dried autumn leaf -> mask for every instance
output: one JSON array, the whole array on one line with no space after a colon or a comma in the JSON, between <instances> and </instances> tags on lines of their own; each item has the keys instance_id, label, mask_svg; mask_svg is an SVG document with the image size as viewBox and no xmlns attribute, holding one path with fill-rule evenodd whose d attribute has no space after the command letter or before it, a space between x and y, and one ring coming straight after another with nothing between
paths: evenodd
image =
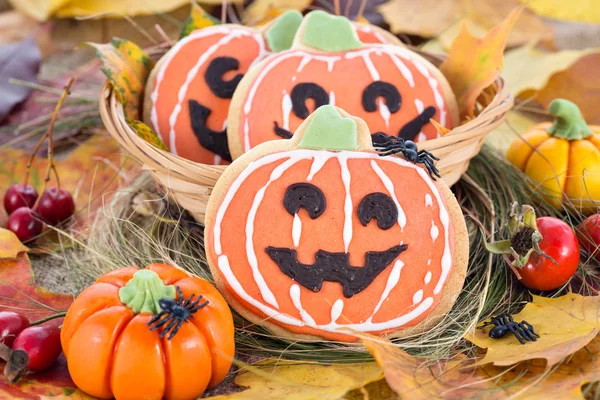
<instances>
[{"instance_id":1,"label":"dried autumn leaf","mask_svg":"<svg viewBox=\"0 0 600 400\"><path fill-rule=\"evenodd\" d=\"M247 366L245 371L238 374L234 380L237 385L249 388L244 391L228 395L213 397L214 400L270 399L335 400L340 399L348 392L379 380L384 376L380 367L375 363L347 364L325 366L325 365L288 362L283 362L276 360L266 360L251 366Z\"/></svg>"},{"instance_id":2,"label":"dried autumn leaf","mask_svg":"<svg viewBox=\"0 0 600 400\"><path fill-rule=\"evenodd\" d=\"M478 97L501 73L503 65L503 55L509 32L522 11L523 6L513 10L503 22L492 30L484 37L480 39L473 36L464 28L451 46L448 57L439 68L448 80L457 98L462 117L474 118L475 104Z\"/></svg>"},{"instance_id":3,"label":"dried autumn leaf","mask_svg":"<svg viewBox=\"0 0 600 400\"><path fill-rule=\"evenodd\" d=\"M139 168L122 160L118 144L106 135L96 135L80 145L67 157L55 162L60 178L61 186L73 194L76 205L76 212L74 226L81 229L88 225L95 213L109 197L117 189L135 175L135 171ZM3 147L0 151L0 159L5 161L0 163L0 194L4 193L7 188L14 183L20 183L24 177L29 154L21 150ZM46 158L39 158L34 161L30 177L30 183L36 187L38 191L42 189L47 163ZM0 224L7 218L3 209L0 213Z\"/></svg>"},{"instance_id":4,"label":"dried autumn leaf","mask_svg":"<svg viewBox=\"0 0 600 400\"><path fill-rule=\"evenodd\" d=\"M572 21L592 23L600 23L600 9L596 0L578 0L576 6L572 3L562 0L519 0L522 2L526 2L528 6L540 15L549 18L567 21Z\"/></svg>"},{"instance_id":5,"label":"dried autumn leaf","mask_svg":"<svg viewBox=\"0 0 600 400\"><path fill-rule=\"evenodd\" d=\"M9 3L17 10L39 21L45 21L57 10L67 4L71 0L9 0Z\"/></svg>"},{"instance_id":6,"label":"dried autumn leaf","mask_svg":"<svg viewBox=\"0 0 600 400\"><path fill-rule=\"evenodd\" d=\"M201 7L197 3L192 3L189 18L185 21L181 30L179 38L181 39L189 35L192 31L215 25L220 24L220 21L208 13Z\"/></svg>"},{"instance_id":7,"label":"dried autumn leaf","mask_svg":"<svg viewBox=\"0 0 600 400\"><path fill-rule=\"evenodd\" d=\"M566 361L548 369L544 360L524 362L510 368L488 365L475 365L472 360L460 354L452 359L426 363L425 361L412 357L385 339L375 338L363 338L363 342L384 371L386 380L391 388L403 399L427 400L439 398L450 399L482 398L489 399L504 399L508 398L529 399L583 399L581 385L600 379L600 346L595 341L577 352Z\"/></svg>"},{"instance_id":8,"label":"dried autumn leaf","mask_svg":"<svg viewBox=\"0 0 600 400\"><path fill-rule=\"evenodd\" d=\"M294 10L303 11L311 4L311 0L255 0L245 9L241 20L248 25L257 25L264 23L288 10Z\"/></svg>"},{"instance_id":9,"label":"dried autumn leaf","mask_svg":"<svg viewBox=\"0 0 600 400\"><path fill-rule=\"evenodd\" d=\"M600 49L576 50L567 50L556 52L546 52L531 46L526 46L507 52L505 59L506 68L503 74L509 90L516 96L522 99L532 99L542 107L547 108L550 102L556 98L564 98L575 102L579 107L588 123L600 124L600 115L597 111L597 104L600 104L600 76L596 73L600 65Z\"/></svg>"},{"instance_id":10,"label":"dried autumn leaf","mask_svg":"<svg viewBox=\"0 0 600 400\"><path fill-rule=\"evenodd\" d=\"M525 360L538 359L546 359L548 368L585 346L596 337L600 330L600 296L583 296L573 293L569 293L559 298L549 298L533 295L533 301L527 304L521 312L512 316L517 323L524 320L533 325L540 338L535 341L521 345L513 335L508 335L500 339L493 339L488 336L489 328L475 330L464 337L477 346L488 350L484 358L477 363L481 365L491 363L497 366L509 366Z\"/></svg>"},{"instance_id":11,"label":"dried autumn leaf","mask_svg":"<svg viewBox=\"0 0 600 400\"><path fill-rule=\"evenodd\" d=\"M129 124L136 132L138 136L154 146L164 151L168 151L168 149L164 143L158 135L151 128L141 121L136 120L129 123Z\"/></svg>"},{"instance_id":12,"label":"dried autumn leaf","mask_svg":"<svg viewBox=\"0 0 600 400\"><path fill-rule=\"evenodd\" d=\"M3 228L0 228L0 259L9 258L16 258L19 253L26 252L29 250L26 246L22 244L15 234L7 229Z\"/></svg>"},{"instance_id":13,"label":"dried autumn leaf","mask_svg":"<svg viewBox=\"0 0 600 400\"><path fill-rule=\"evenodd\" d=\"M147 53L138 46L131 42L120 38L114 38L111 43L104 44L86 43L95 49L98 57L102 60L103 64L102 70L105 74L112 85L118 99L124 107L125 115L128 121L140 120L141 109L146 81L154 63L149 57Z\"/></svg>"},{"instance_id":14,"label":"dried autumn leaf","mask_svg":"<svg viewBox=\"0 0 600 400\"><path fill-rule=\"evenodd\" d=\"M425 37L436 37L442 48L448 49L461 30L462 21L475 36L482 36L488 31L503 21L519 4L518 0L424 0L417 1L409 0L390 0L378 8L393 33L401 33L417 35ZM531 10L525 9L513 28L507 40L507 46L511 47L526 43L535 38L546 41L551 41L554 36L554 29L550 26Z\"/></svg>"},{"instance_id":15,"label":"dried autumn leaf","mask_svg":"<svg viewBox=\"0 0 600 400\"><path fill-rule=\"evenodd\" d=\"M507 114L504 122L487 136L485 142L496 149L502 154L504 154L512 141L520 135L530 130L536 123L540 122L540 120L536 119L535 120L515 110L510 110Z\"/></svg>"}]
</instances>

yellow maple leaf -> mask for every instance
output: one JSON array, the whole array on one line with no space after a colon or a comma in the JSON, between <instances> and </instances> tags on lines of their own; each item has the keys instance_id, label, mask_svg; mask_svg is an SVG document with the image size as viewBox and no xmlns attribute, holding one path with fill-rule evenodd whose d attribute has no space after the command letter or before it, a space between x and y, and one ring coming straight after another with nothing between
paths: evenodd
<instances>
[{"instance_id":1,"label":"yellow maple leaf","mask_svg":"<svg viewBox=\"0 0 600 400\"><path fill-rule=\"evenodd\" d=\"M105 44L87 43L96 50L97 56L102 60L103 64L102 70L105 74L112 85L118 99L124 107L125 116L128 121L140 120L140 107L143 102L144 90L148 76L154 64L145 51L133 43L123 39L115 38L109 43Z\"/></svg>"},{"instance_id":2,"label":"yellow maple leaf","mask_svg":"<svg viewBox=\"0 0 600 400\"><path fill-rule=\"evenodd\" d=\"M582 348L595 338L600 330L600 296L583 296L573 293L569 293L559 298L549 298L533 295L533 301L527 304L521 312L512 316L515 322L520 322L524 320L531 324L540 337L534 342L527 342L523 346L511 333L500 339L493 339L488 336L489 328L477 329L473 332L468 333L465 338L479 347L487 349L486 356L477 363L481 365L491 363L497 366L509 366L525 360L538 359L546 359L549 368L571 354Z\"/></svg>"},{"instance_id":3,"label":"yellow maple leaf","mask_svg":"<svg viewBox=\"0 0 600 400\"><path fill-rule=\"evenodd\" d=\"M255 0L245 9L241 20L248 25L257 25L264 24L275 18L279 15L288 10L294 10L303 11L311 4L311 0Z\"/></svg>"},{"instance_id":4,"label":"yellow maple leaf","mask_svg":"<svg viewBox=\"0 0 600 400\"><path fill-rule=\"evenodd\" d=\"M207 12L201 7L197 3L192 3L190 14L188 18L185 22L181 30L180 35L180 39L188 35L193 31L199 29L220 24L220 21L215 18Z\"/></svg>"},{"instance_id":5,"label":"yellow maple leaf","mask_svg":"<svg viewBox=\"0 0 600 400\"><path fill-rule=\"evenodd\" d=\"M137 120L129 123L129 124L136 132L136 134L147 142L160 149L165 151L169 151L165 144L157 134L147 125L141 121Z\"/></svg>"},{"instance_id":6,"label":"yellow maple leaf","mask_svg":"<svg viewBox=\"0 0 600 400\"><path fill-rule=\"evenodd\" d=\"M9 258L16 258L20 252L26 252L30 249L21 243L21 242L13 232L7 229L0 227L0 259Z\"/></svg>"},{"instance_id":7,"label":"yellow maple leaf","mask_svg":"<svg viewBox=\"0 0 600 400\"><path fill-rule=\"evenodd\" d=\"M266 360L251 366L245 366L235 379L235 384L249 388L244 391L227 395L213 397L214 400L260 399L319 400L338 400L350 391L362 388L368 384L383 379L383 373L380 367L375 363L326 365L299 363L288 361Z\"/></svg>"},{"instance_id":8,"label":"yellow maple leaf","mask_svg":"<svg viewBox=\"0 0 600 400\"><path fill-rule=\"evenodd\" d=\"M506 19L481 39L473 36L465 27L459 34L451 46L448 57L439 68L448 80L456 96L462 117L475 118L475 103L480 94L500 75L503 65L503 53L506 46L507 39L511 29L525 6L521 6L512 11Z\"/></svg>"}]
</instances>

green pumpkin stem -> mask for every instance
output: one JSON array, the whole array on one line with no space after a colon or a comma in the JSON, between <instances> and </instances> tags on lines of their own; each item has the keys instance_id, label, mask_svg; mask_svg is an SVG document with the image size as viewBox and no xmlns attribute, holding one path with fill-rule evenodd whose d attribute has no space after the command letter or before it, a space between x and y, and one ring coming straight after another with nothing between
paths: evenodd
<instances>
[{"instance_id":1,"label":"green pumpkin stem","mask_svg":"<svg viewBox=\"0 0 600 400\"><path fill-rule=\"evenodd\" d=\"M156 272L144 269L136 272L131 280L123 287L119 289L119 296L121 301L135 313L144 313L157 314L161 312L161 308L158 302L160 299L167 298L175 299L176 293L175 287L171 285L166 286Z\"/></svg>"},{"instance_id":2,"label":"green pumpkin stem","mask_svg":"<svg viewBox=\"0 0 600 400\"><path fill-rule=\"evenodd\" d=\"M579 140L588 138L592 133L590 129L576 104L570 101L563 99L554 99L549 106L549 114L555 117L553 124L546 131L554 137L570 140Z\"/></svg>"},{"instance_id":3,"label":"green pumpkin stem","mask_svg":"<svg viewBox=\"0 0 600 400\"><path fill-rule=\"evenodd\" d=\"M353 119L342 117L335 107L330 105L323 105L315 111L309 124L306 128L299 143L299 147L307 149L334 150L356 150L358 147L358 139L356 122Z\"/></svg>"},{"instance_id":4,"label":"green pumpkin stem","mask_svg":"<svg viewBox=\"0 0 600 400\"><path fill-rule=\"evenodd\" d=\"M298 10L288 10L278 17L275 20L267 29L264 35L272 52L280 52L289 49L292 45L296 33L302 21L303 16Z\"/></svg>"},{"instance_id":5,"label":"green pumpkin stem","mask_svg":"<svg viewBox=\"0 0 600 400\"><path fill-rule=\"evenodd\" d=\"M358 37L351 23L346 17L340 16L334 16L326 12L320 10L316 10L307 14L299 33L301 42L303 45L316 49L329 52L339 52L357 49L363 46Z\"/></svg>"}]
</instances>

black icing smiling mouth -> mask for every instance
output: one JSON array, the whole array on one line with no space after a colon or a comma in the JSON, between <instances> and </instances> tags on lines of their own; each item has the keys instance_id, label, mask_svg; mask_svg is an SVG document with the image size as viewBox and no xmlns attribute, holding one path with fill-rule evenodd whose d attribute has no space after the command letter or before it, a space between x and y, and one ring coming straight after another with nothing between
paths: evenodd
<instances>
[{"instance_id":1,"label":"black icing smiling mouth","mask_svg":"<svg viewBox=\"0 0 600 400\"><path fill-rule=\"evenodd\" d=\"M379 109L376 100L381 97L384 101L390 113L393 114L400 110L402 103L402 97L397 88L388 82L380 81L373 82L364 89L362 97L362 105L365 112L375 112ZM304 82L296 85L291 92L292 110L297 117L305 120L310 114L305 102L311 98L314 102L314 110L330 102L329 94L322 87L317 84L309 82ZM416 137L421 131L424 125L430 123L430 119L436 114L436 107L428 106L414 118L403 126L398 133L393 135L403 139L414 141ZM284 139L290 139L293 135L290 131L280 126L277 121L274 121L274 133L278 136ZM381 132L376 132L371 135L376 135Z\"/></svg>"},{"instance_id":2,"label":"black icing smiling mouth","mask_svg":"<svg viewBox=\"0 0 600 400\"><path fill-rule=\"evenodd\" d=\"M388 266L403 252L408 249L408 245L404 244L396 246L384 251L371 251L365 253L365 265L361 267L350 266L348 253L336 253L320 250L315 253L315 262L311 265L303 264L298 261L296 250L289 248L278 248L269 246L265 250L283 273L301 285L315 292L319 292L322 287L323 281L336 282L342 285L344 297L350 298L367 288L379 275Z\"/></svg>"}]
</instances>

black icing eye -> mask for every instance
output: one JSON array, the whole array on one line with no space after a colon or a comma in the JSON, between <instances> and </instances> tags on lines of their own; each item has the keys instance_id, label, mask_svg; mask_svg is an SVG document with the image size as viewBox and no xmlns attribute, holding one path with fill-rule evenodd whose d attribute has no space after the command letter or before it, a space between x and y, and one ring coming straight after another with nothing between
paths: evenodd
<instances>
[{"instance_id":1,"label":"black icing eye","mask_svg":"<svg viewBox=\"0 0 600 400\"><path fill-rule=\"evenodd\" d=\"M377 192L366 195L359 204L357 209L358 217L362 225L365 226L374 218L376 218L378 227L383 230L387 230L394 226L398 219L398 210L394 200L384 193Z\"/></svg>"},{"instance_id":2,"label":"black icing eye","mask_svg":"<svg viewBox=\"0 0 600 400\"><path fill-rule=\"evenodd\" d=\"M306 99L312 98L315 103L315 110L323 105L329 104L329 95L322 87L314 83L298 83L293 89L291 93L292 107L295 114L298 118L306 119L310 113L306 105Z\"/></svg>"},{"instance_id":3,"label":"black icing eye","mask_svg":"<svg viewBox=\"0 0 600 400\"><path fill-rule=\"evenodd\" d=\"M322 215L326 208L326 201L323 192L317 187L309 183L296 183L289 186L285 192L283 204L288 213L292 215L297 214L300 208L305 208L311 219L315 219Z\"/></svg>"},{"instance_id":4,"label":"black icing eye","mask_svg":"<svg viewBox=\"0 0 600 400\"><path fill-rule=\"evenodd\" d=\"M377 111L378 107L376 103L377 98L383 97L386 105L391 113L395 113L400 109L402 100L401 96L397 88L393 85L389 83L381 81L375 81L366 88L363 93L362 100L363 108L368 112L373 112Z\"/></svg>"},{"instance_id":5,"label":"black icing eye","mask_svg":"<svg viewBox=\"0 0 600 400\"><path fill-rule=\"evenodd\" d=\"M222 77L226 72L239 69L239 61L232 57L217 57L211 61L205 73L205 81L214 95L220 98L226 98L224 99L232 98L234 92L241 79L243 78L243 74L238 74L232 79L228 81L224 81Z\"/></svg>"}]
</instances>

